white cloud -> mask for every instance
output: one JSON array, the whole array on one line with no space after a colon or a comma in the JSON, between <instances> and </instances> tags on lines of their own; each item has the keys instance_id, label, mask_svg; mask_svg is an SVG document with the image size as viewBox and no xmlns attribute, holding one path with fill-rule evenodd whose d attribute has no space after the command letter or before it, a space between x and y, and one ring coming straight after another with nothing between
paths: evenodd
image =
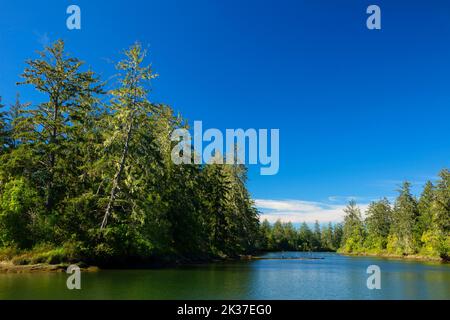
<instances>
[{"instance_id":1,"label":"white cloud","mask_svg":"<svg viewBox=\"0 0 450 320\"><path fill-rule=\"evenodd\" d=\"M265 219L272 223L278 220L283 222L302 223L302 222L311 223L315 222L316 220L320 223L337 222L342 222L345 214L342 210L347 206L343 204L329 204L321 202L316 202L300 200L280 200L256 199L255 202L256 206L261 212L260 217L261 221ZM367 208L368 204L358 204L363 214Z\"/></svg>"},{"instance_id":2,"label":"white cloud","mask_svg":"<svg viewBox=\"0 0 450 320\"><path fill-rule=\"evenodd\" d=\"M304 211L313 210L319 206L320 206L320 203L307 201L297 200L270 200L258 199L254 201L259 208L270 209L278 211L284 210L285 211Z\"/></svg>"}]
</instances>

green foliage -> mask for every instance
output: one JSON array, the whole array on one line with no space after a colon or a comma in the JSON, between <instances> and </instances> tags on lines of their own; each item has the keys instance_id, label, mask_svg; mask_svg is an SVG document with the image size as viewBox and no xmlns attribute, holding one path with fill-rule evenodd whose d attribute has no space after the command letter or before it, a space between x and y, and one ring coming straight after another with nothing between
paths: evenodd
<instances>
[{"instance_id":1,"label":"green foliage","mask_svg":"<svg viewBox=\"0 0 450 320\"><path fill-rule=\"evenodd\" d=\"M428 256L440 256L441 251L446 251L441 247L445 246L445 242L442 242L442 240L439 234L436 230L427 230L422 234L421 239L422 245L419 253Z\"/></svg>"},{"instance_id":2,"label":"green foliage","mask_svg":"<svg viewBox=\"0 0 450 320\"><path fill-rule=\"evenodd\" d=\"M365 240L365 247L370 249L381 250L386 249L387 245L387 240L390 230L392 222L392 210L389 202L386 198L376 202L372 202L369 206L367 211L365 220L367 231L367 236Z\"/></svg>"},{"instance_id":3,"label":"green foliage","mask_svg":"<svg viewBox=\"0 0 450 320\"><path fill-rule=\"evenodd\" d=\"M410 183L405 182L399 191L399 195L394 205L392 229L393 234L397 237L401 251L405 254L412 254L417 252L417 241L415 229L417 224L419 213L416 200L412 195L410 191Z\"/></svg>"},{"instance_id":4,"label":"green foliage","mask_svg":"<svg viewBox=\"0 0 450 320\"><path fill-rule=\"evenodd\" d=\"M341 242L342 232L341 226L337 223L334 227L331 223L327 226L321 227L317 221L314 226L315 232L311 231L310 227L306 223L302 223L298 229L294 227L292 223L282 223L281 221L277 221L272 225L265 219L260 226L260 230L261 240L258 249L265 251L335 251L339 247L335 244Z\"/></svg>"},{"instance_id":5,"label":"green foliage","mask_svg":"<svg viewBox=\"0 0 450 320\"><path fill-rule=\"evenodd\" d=\"M39 229L40 225L39 220L39 216L42 212L40 209L42 200L38 195L36 191L24 178L8 181L3 188L0 200L0 227L2 231L0 234L0 242L5 246L16 245L21 248L29 247L33 244L34 236L38 236L41 231Z\"/></svg>"},{"instance_id":6,"label":"green foliage","mask_svg":"<svg viewBox=\"0 0 450 320\"><path fill-rule=\"evenodd\" d=\"M334 226L333 239L333 247L336 251L337 250L341 247L343 239L343 227L342 223L339 223Z\"/></svg>"},{"instance_id":7,"label":"green foliage","mask_svg":"<svg viewBox=\"0 0 450 320\"><path fill-rule=\"evenodd\" d=\"M334 245L333 238L334 238L333 234L334 232L333 227L331 223L327 224L329 225L323 227L321 231L321 246L329 250L329 251L333 251L337 249L336 248Z\"/></svg>"},{"instance_id":8,"label":"green foliage","mask_svg":"<svg viewBox=\"0 0 450 320\"><path fill-rule=\"evenodd\" d=\"M298 240L299 244L298 248L302 251L312 251L314 247L313 243L317 243L317 239L315 240L314 241L314 236L311 230L308 225L304 222L303 222L300 227L298 231Z\"/></svg>"},{"instance_id":9,"label":"green foliage","mask_svg":"<svg viewBox=\"0 0 450 320\"><path fill-rule=\"evenodd\" d=\"M29 250L20 250L14 249L9 255L3 254L3 260L11 260L13 264L19 265L34 264L40 264L44 263L53 265L58 264L72 262L78 262L78 257L75 252L73 247L69 244L65 244L64 246L60 247L56 247L52 244L46 243L42 243L35 246ZM2 254L0 251L0 259L2 258ZM2 250L6 253L5 249Z\"/></svg>"},{"instance_id":10,"label":"green foliage","mask_svg":"<svg viewBox=\"0 0 450 320\"><path fill-rule=\"evenodd\" d=\"M436 190L435 207L435 214L433 220L433 222L441 234L450 235L450 171L446 169L441 171L440 175L440 179L437 184Z\"/></svg>"},{"instance_id":11,"label":"green foliage","mask_svg":"<svg viewBox=\"0 0 450 320\"><path fill-rule=\"evenodd\" d=\"M425 232L433 228L434 220L433 222L434 212L435 194L436 194L434 185L429 181L425 185L424 189L419 199L418 204L418 209L419 213L417 230L419 237Z\"/></svg>"},{"instance_id":12,"label":"green foliage","mask_svg":"<svg viewBox=\"0 0 450 320\"><path fill-rule=\"evenodd\" d=\"M2 98L0 95L0 155L4 152L7 147L8 141L8 127L7 116L7 112L4 111L4 107L5 107L2 103Z\"/></svg>"},{"instance_id":13,"label":"green foliage","mask_svg":"<svg viewBox=\"0 0 450 320\"><path fill-rule=\"evenodd\" d=\"M21 250L15 245L11 245L4 247L0 247L0 261L11 261L14 257L18 256L21 252Z\"/></svg>"},{"instance_id":14,"label":"green foliage","mask_svg":"<svg viewBox=\"0 0 450 320\"><path fill-rule=\"evenodd\" d=\"M363 244L365 235L364 232L365 232L360 210L357 206L355 201L351 200L347 207L343 210L346 214L344 219L343 236L343 240L344 246L340 249L344 252L350 253L355 252L361 252L363 249Z\"/></svg>"},{"instance_id":15,"label":"green foliage","mask_svg":"<svg viewBox=\"0 0 450 320\"><path fill-rule=\"evenodd\" d=\"M42 94L38 104L22 104L17 96L16 102L7 113L0 108L0 138L2 142L0 156L0 249L0 260L12 260L17 264L40 263L56 263L81 260L100 264L142 262L154 259L179 258L202 258L212 256L230 256L255 251L260 244L259 217L246 187L247 169L241 165L175 165L171 160L171 152L175 142L170 141L170 135L176 128L187 128L187 123L168 106L150 102L150 80L157 78L150 65L145 64L146 53L139 44L131 46L117 66L119 83L109 84L110 91L105 93L99 80L93 71L85 69L83 62L65 53L64 41L58 41L40 53L37 59L28 60L21 84L30 85Z\"/></svg>"},{"instance_id":16,"label":"green foliage","mask_svg":"<svg viewBox=\"0 0 450 320\"><path fill-rule=\"evenodd\" d=\"M317 221L312 230L305 222L297 229L290 223L259 223L259 216L247 189L247 169L241 165L222 165L215 162L207 165L175 165L171 160L171 152L175 144L169 137L175 129L188 128L188 124L168 106L150 101L150 81L158 77L145 61L146 53L139 44L131 46L117 66L119 73L117 83L108 84L109 92L104 92L103 85L92 70L86 70L83 62L66 54L63 41L58 41L40 53L38 58L27 61L22 84L29 85L41 94L38 104L21 103L18 94L15 103L6 112L0 100L0 260L13 260L17 264L38 263L57 263L83 260L87 262L116 263L140 262L155 259L203 258L213 256L232 256L262 250L339 250L345 252L386 252L398 254L420 254L448 258L450 254L450 172L444 169L435 185L428 182L418 202L411 193L409 183L404 184L392 209L387 199L371 203L364 221L356 204L352 201L345 210L346 216L343 224L321 226Z\"/></svg>"},{"instance_id":17,"label":"green foliage","mask_svg":"<svg viewBox=\"0 0 450 320\"><path fill-rule=\"evenodd\" d=\"M69 56L64 50L64 42L59 40L39 54L40 58L27 61L27 66L22 76L24 80L21 84L31 85L45 96L45 101L30 109L27 116L20 121L20 125L28 128L17 137L24 140L31 149L36 159L32 174L38 179L45 197L46 210L51 211L57 206L57 202L67 196L63 190L67 190L65 182L76 173L68 169L72 160L70 151L76 130L81 130L95 102L93 95L101 92L101 88L96 77L92 71L80 71L83 62ZM23 122L28 123L27 127Z\"/></svg>"},{"instance_id":18,"label":"green foliage","mask_svg":"<svg viewBox=\"0 0 450 320\"><path fill-rule=\"evenodd\" d=\"M448 260L450 255L450 238L449 229L450 207L450 175L448 170L443 170L440 174L440 178L435 186L430 182L426 183L418 202L410 192L410 184L406 181L402 186L393 208L389 204L388 200L384 199L370 204L366 213L366 218L363 225L359 222L358 211L354 203L350 204L346 211L344 230L344 240L339 251L344 252L402 255L418 255L430 257L439 257Z\"/></svg>"}]
</instances>

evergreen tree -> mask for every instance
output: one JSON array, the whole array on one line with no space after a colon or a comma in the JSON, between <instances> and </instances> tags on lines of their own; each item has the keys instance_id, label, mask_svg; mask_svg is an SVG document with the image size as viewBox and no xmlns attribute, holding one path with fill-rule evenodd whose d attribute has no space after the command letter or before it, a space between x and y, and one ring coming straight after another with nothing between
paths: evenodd
<instances>
[{"instance_id":1,"label":"evergreen tree","mask_svg":"<svg viewBox=\"0 0 450 320\"><path fill-rule=\"evenodd\" d=\"M418 247L415 229L419 215L418 213L417 202L410 192L410 188L411 184L409 182L405 182L399 191L399 195L394 206L392 226L392 233L388 245L388 249L392 251L393 247L397 253L407 254L411 254L417 251Z\"/></svg>"},{"instance_id":2,"label":"evergreen tree","mask_svg":"<svg viewBox=\"0 0 450 320\"><path fill-rule=\"evenodd\" d=\"M331 251L337 249L334 247L333 240L333 227L331 223L331 222L327 225L329 226L324 226L321 231L321 250Z\"/></svg>"},{"instance_id":3,"label":"evergreen tree","mask_svg":"<svg viewBox=\"0 0 450 320\"><path fill-rule=\"evenodd\" d=\"M343 231L343 227L341 223L337 223L334 227L333 238L333 246L336 250L340 248L342 245Z\"/></svg>"},{"instance_id":4,"label":"evergreen tree","mask_svg":"<svg viewBox=\"0 0 450 320\"><path fill-rule=\"evenodd\" d=\"M319 222L316 220L314 224L313 239L312 246L314 251L315 250L320 250L322 241L321 240L321 228Z\"/></svg>"},{"instance_id":5,"label":"evergreen tree","mask_svg":"<svg viewBox=\"0 0 450 320\"><path fill-rule=\"evenodd\" d=\"M154 105L147 100L147 95L149 91L145 83L158 76L152 72L151 66L142 66L146 53L139 44L136 44L125 52L125 59L121 61L117 64L117 69L124 72L121 79L120 87L112 91L113 99L111 106L113 112L110 118L112 128L110 146L113 151L112 154L117 153L116 160L117 166L114 171L114 175L111 181L110 194L103 219L101 225L101 229L105 228L109 217L113 210L125 173L127 169L127 162L131 146L133 142L133 135L136 130L135 126L140 125L137 120L142 117L145 122L146 117L154 111Z\"/></svg>"},{"instance_id":6,"label":"evergreen tree","mask_svg":"<svg viewBox=\"0 0 450 320\"><path fill-rule=\"evenodd\" d=\"M304 222L303 222L300 227L298 234L298 238L299 246L300 250L305 251L312 251L313 249L313 234L311 230L308 225Z\"/></svg>"},{"instance_id":7,"label":"evergreen tree","mask_svg":"<svg viewBox=\"0 0 450 320\"><path fill-rule=\"evenodd\" d=\"M66 152L68 139L72 128L72 124L76 119L76 115L80 113L84 107L83 101L90 98L94 94L99 93L101 89L97 79L92 71L79 71L84 63L77 59L68 56L64 50L64 42L59 40L39 54L41 58L27 61L28 66L22 75L24 80L21 84L31 85L46 96L47 100L30 111L34 131L32 136L28 137L32 142L33 153L38 159L39 167L35 169L39 180L37 184L44 192L47 211L51 211L64 194L65 187L63 182L66 175L71 173L65 169L68 158Z\"/></svg>"},{"instance_id":8,"label":"evergreen tree","mask_svg":"<svg viewBox=\"0 0 450 320\"><path fill-rule=\"evenodd\" d=\"M268 220L264 218L264 220L260 225L260 239L259 244L257 248L260 250L269 250L271 249L269 245L270 238L271 234L271 226Z\"/></svg>"},{"instance_id":9,"label":"evergreen tree","mask_svg":"<svg viewBox=\"0 0 450 320\"><path fill-rule=\"evenodd\" d=\"M436 218L437 211L436 190L433 184L429 180L425 185L418 202L418 207L419 215L416 228L415 229L416 233L416 238L420 240L420 253L426 255L436 256L440 254L441 241Z\"/></svg>"},{"instance_id":10,"label":"evergreen tree","mask_svg":"<svg viewBox=\"0 0 450 320\"><path fill-rule=\"evenodd\" d=\"M355 201L352 199L344 210L345 213L343 231L343 239L344 243L343 252L358 252L363 250L364 232L364 226L362 221L361 212Z\"/></svg>"},{"instance_id":11,"label":"evergreen tree","mask_svg":"<svg viewBox=\"0 0 450 320\"><path fill-rule=\"evenodd\" d=\"M9 143L12 149L16 148L21 142L20 137L26 132L31 132L32 130L31 126L27 127L25 122L23 118L26 113L26 108L29 107L29 104L22 104L20 101L20 95L18 92L16 95L16 100L14 104L10 106L10 109L8 113L9 123L10 136ZM21 126L22 123L26 126Z\"/></svg>"},{"instance_id":12,"label":"evergreen tree","mask_svg":"<svg viewBox=\"0 0 450 320\"><path fill-rule=\"evenodd\" d=\"M418 204L419 217L418 222L419 226L418 227L420 237L424 232L433 228L433 221L435 197L435 188L431 181L428 181L425 185L422 193L419 199Z\"/></svg>"},{"instance_id":13,"label":"evergreen tree","mask_svg":"<svg viewBox=\"0 0 450 320\"><path fill-rule=\"evenodd\" d=\"M387 239L390 231L392 216L392 210L389 201L385 198L379 201L371 203L368 208L365 221L367 230L367 236L365 246L370 249L375 249L382 250L386 248L387 243Z\"/></svg>"},{"instance_id":14,"label":"evergreen tree","mask_svg":"<svg viewBox=\"0 0 450 320\"><path fill-rule=\"evenodd\" d=\"M440 178L436 186L435 207L434 206L435 214L433 215L434 235L435 241L438 245L434 245L442 258L446 259L450 259L450 172L448 169L444 169L439 173Z\"/></svg>"},{"instance_id":15,"label":"evergreen tree","mask_svg":"<svg viewBox=\"0 0 450 320\"><path fill-rule=\"evenodd\" d=\"M0 148L1 152L3 152L6 146L7 142L7 127L6 116L6 112L3 111L4 106L2 103L2 99L0 95Z\"/></svg>"},{"instance_id":16,"label":"evergreen tree","mask_svg":"<svg viewBox=\"0 0 450 320\"><path fill-rule=\"evenodd\" d=\"M437 184L436 191L436 199L435 197L436 205L436 211L435 222L440 232L448 235L450 232L450 171L446 169L441 171L439 175L440 179Z\"/></svg>"}]
</instances>

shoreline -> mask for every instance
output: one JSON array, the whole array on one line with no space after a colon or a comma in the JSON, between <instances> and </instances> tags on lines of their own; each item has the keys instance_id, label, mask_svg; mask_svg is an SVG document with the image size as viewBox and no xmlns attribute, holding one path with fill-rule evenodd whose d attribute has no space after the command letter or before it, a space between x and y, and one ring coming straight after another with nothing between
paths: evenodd
<instances>
[{"instance_id":1,"label":"shoreline","mask_svg":"<svg viewBox=\"0 0 450 320\"><path fill-rule=\"evenodd\" d=\"M70 264L49 264L45 263L22 265L16 265L11 262L0 261L0 274L10 273L14 274L27 273L50 272L49 273L65 272ZM81 271L86 272L95 272L100 270L100 268L93 266L85 266L80 266ZM75 263L76 266L80 264Z\"/></svg>"},{"instance_id":2,"label":"shoreline","mask_svg":"<svg viewBox=\"0 0 450 320\"><path fill-rule=\"evenodd\" d=\"M186 266L201 265L229 261L237 261L243 259L239 256L237 257L226 257L222 258L216 257L205 259L207 258L188 259L184 258L182 259L166 260L162 259L157 261L136 263L135 261L128 264L123 263L114 263L102 265L90 265L80 261L71 263L67 262L63 262L58 264L43 263L27 264L14 264L12 260L0 261L0 274L11 273L29 273L48 272L52 273L61 272L66 272L69 265L75 265L79 266L81 271L86 272L96 272L102 270L110 270L114 269L119 270L124 269L141 269L146 270L166 268Z\"/></svg>"},{"instance_id":3,"label":"shoreline","mask_svg":"<svg viewBox=\"0 0 450 320\"><path fill-rule=\"evenodd\" d=\"M205 261L204 259L200 260L195 260L173 261L170 263L157 263L121 265L102 267L87 265L81 261L73 264L78 265L83 272L97 272L101 270L116 269L144 269L149 270L157 268L177 267L231 261L241 261L245 260L249 261L254 260L262 260L266 259L257 255L240 255L242 256L231 258L229 257L220 259L216 258ZM10 261L0 261L0 274L10 273L11 274L49 272L49 273L66 272L67 268L71 263L52 264L44 263L20 265L15 264ZM419 255L403 255L383 253L349 253L335 252L344 256L361 257L370 257L381 258L391 260L407 261L426 262L431 262L445 264L449 264L450 261L438 257L434 257ZM298 258L297 260L310 260L306 258Z\"/></svg>"},{"instance_id":4,"label":"shoreline","mask_svg":"<svg viewBox=\"0 0 450 320\"><path fill-rule=\"evenodd\" d=\"M404 255L384 253L366 253L368 252L360 253L346 253L338 252L338 253L346 256L363 257L375 257L388 259L393 260L413 261L422 262L436 262L446 264L450 263L450 261L444 259L440 257L436 257L419 255Z\"/></svg>"}]
</instances>

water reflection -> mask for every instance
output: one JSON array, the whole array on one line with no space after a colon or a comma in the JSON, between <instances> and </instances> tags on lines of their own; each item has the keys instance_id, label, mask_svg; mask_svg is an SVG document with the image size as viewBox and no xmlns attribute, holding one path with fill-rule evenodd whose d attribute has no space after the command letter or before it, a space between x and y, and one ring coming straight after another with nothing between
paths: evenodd
<instances>
[{"instance_id":1,"label":"water reflection","mask_svg":"<svg viewBox=\"0 0 450 320\"><path fill-rule=\"evenodd\" d=\"M67 290L66 285L67 274L62 273L8 274L0 274L0 299L450 299L450 265L400 261L363 257L348 257L330 253L273 253L265 256L271 260L258 260L154 270L109 270L92 273L82 273L82 290ZM367 277L366 268L373 264L380 266L382 274L382 290L369 290L366 286ZM274 259L283 257L296 259Z\"/></svg>"}]
</instances>

